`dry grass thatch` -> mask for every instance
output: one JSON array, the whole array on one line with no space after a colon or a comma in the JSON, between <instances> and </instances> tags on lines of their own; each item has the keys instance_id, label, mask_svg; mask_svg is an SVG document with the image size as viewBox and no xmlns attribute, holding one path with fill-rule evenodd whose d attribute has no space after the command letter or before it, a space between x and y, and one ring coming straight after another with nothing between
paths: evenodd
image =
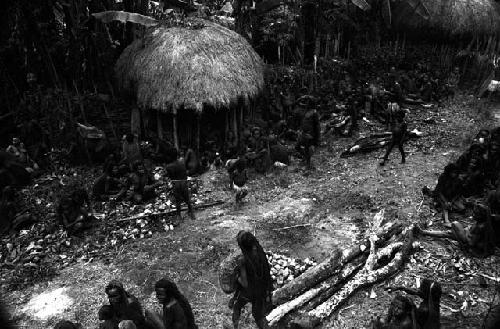
<instances>
[{"instance_id":1,"label":"dry grass thatch","mask_svg":"<svg viewBox=\"0 0 500 329\"><path fill-rule=\"evenodd\" d=\"M396 3L393 8L393 17L395 25L405 27L412 29L424 29L428 28L454 35L477 34L475 35L490 34L499 34L500 30L500 5L493 0L421 0L429 11L430 16L427 20L416 14L414 9L409 5L408 1L403 1Z\"/></svg>"},{"instance_id":2,"label":"dry grass thatch","mask_svg":"<svg viewBox=\"0 0 500 329\"><path fill-rule=\"evenodd\" d=\"M245 39L235 32L210 21L196 19L196 24L203 24L202 28L170 27L159 26L149 29L144 38L135 41L125 49L115 65L115 74L120 89L135 94L139 106L164 111L183 108L195 109L201 111L205 104L216 108L227 107L241 98L248 99L257 95L264 86L264 68L262 60Z\"/></svg>"}]
</instances>

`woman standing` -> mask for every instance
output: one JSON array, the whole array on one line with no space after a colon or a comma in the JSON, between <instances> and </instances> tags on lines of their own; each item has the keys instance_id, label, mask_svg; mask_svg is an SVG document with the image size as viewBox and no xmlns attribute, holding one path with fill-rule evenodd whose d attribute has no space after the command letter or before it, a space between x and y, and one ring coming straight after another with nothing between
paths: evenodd
<instances>
[{"instance_id":1,"label":"woman standing","mask_svg":"<svg viewBox=\"0 0 500 329\"><path fill-rule=\"evenodd\" d=\"M265 252L254 235L247 231L240 231L237 236L237 241L243 255L243 260L239 267L238 286L234 296L230 302L230 306L233 310L232 317L234 328L238 327L240 317L242 308L249 302L252 304L252 314L259 328L267 328L267 323L265 317L272 307L272 302L271 298L273 286L270 271L270 267Z\"/></svg>"}]
</instances>

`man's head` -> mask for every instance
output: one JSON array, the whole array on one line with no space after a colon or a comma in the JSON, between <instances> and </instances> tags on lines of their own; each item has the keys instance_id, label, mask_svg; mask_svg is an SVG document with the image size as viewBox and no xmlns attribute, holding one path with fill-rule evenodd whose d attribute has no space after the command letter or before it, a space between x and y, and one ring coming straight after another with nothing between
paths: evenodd
<instances>
[{"instance_id":1,"label":"man's head","mask_svg":"<svg viewBox=\"0 0 500 329\"><path fill-rule=\"evenodd\" d=\"M14 137L12 140L12 142L14 146L18 146L20 143L20 139L18 137Z\"/></svg>"},{"instance_id":2,"label":"man's head","mask_svg":"<svg viewBox=\"0 0 500 329\"><path fill-rule=\"evenodd\" d=\"M160 304L165 304L169 302L172 298L177 298L181 294L180 293L176 285L170 280L166 278L161 279L155 283L155 288L156 296Z\"/></svg>"},{"instance_id":3,"label":"man's head","mask_svg":"<svg viewBox=\"0 0 500 329\"><path fill-rule=\"evenodd\" d=\"M123 303L124 301L124 289L122 283L116 280L113 280L106 286L105 291L108 297L109 302L111 306L115 305L119 305Z\"/></svg>"}]
</instances>

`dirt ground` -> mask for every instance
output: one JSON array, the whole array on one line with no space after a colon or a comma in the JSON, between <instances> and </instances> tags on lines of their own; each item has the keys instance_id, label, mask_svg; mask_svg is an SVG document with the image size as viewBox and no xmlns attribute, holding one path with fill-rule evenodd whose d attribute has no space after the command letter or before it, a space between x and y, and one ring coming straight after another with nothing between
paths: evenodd
<instances>
[{"instance_id":1,"label":"dirt ground","mask_svg":"<svg viewBox=\"0 0 500 329\"><path fill-rule=\"evenodd\" d=\"M186 218L175 230L164 233L155 233L152 237L129 242L117 249L113 257L87 263L82 262L67 267L53 280L4 294L18 323L30 328L47 328L62 318L78 321L86 328L98 328L97 309L105 302L104 287L113 278L121 279L127 289L140 299L146 308L156 308L152 287L155 281L164 275L173 278L190 301L200 328L220 328L224 321L229 321L231 312L227 306L229 298L219 287L217 274L219 262L229 253L237 248L235 237L239 230L246 229L254 232L265 249L296 258L313 258L320 262L336 248L344 249L353 246L362 238L368 222L383 207L391 220L442 228L440 217L423 196L421 190L426 185L433 188L441 171L447 162L458 157L480 128L496 125L494 105L480 101L471 96L460 96L443 108L413 109L409 116L409 129L417 128L424 133L423 137L407 144L407 164L400 164L397 149L384 168L378 165L384 149L343 159L338 156L356 139L324 136L322 147L314 155L314 171L304 171L296 159L288 169L274 171L265 176L251 175L250 193L243 205L237 207L232 201L232 194L224 185L227 178L224 170L208 172L201 177L204 192L226 200L225 204L197 212L195 222ZM414 254L404 270L390 281L374 286L373 291L359 291L322 327L327 328L363 328L374 315L384 316L393 295L383 288L388 285L414 286L417 278L429 277L443 283L442 314L442 328L480 328L481 318L494 297L494 287L481 288L478 284L479 272L495 277L500 275L498 255L483 260L469 258L451 241L422 239L423 249ZM32 298L56 290L60 294L58 312L35 313ZM366 134L383 129L379 124L362 122L359 133ZM248 308L239 328L255 328ZM279 229L300 224L309 224L300 228Z\"/></svg>"}]
</instances>

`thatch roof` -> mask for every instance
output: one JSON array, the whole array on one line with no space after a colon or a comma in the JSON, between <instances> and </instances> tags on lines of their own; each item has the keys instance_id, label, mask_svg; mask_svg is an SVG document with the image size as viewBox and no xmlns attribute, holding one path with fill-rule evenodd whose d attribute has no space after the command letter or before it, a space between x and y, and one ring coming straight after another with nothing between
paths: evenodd
<instances>
[{"instance_id":1,"label":"thatch roof","mask_svg":"<svg viewBox=\"0 0 500 329\"><path fill-rule=\"evenodd\" d=\"M169 27L159 26L149 29L143 39L136 40L123 51L115 66L115 74L119 88L123 91L134 94L140 107L167 111L184 107L201 111L205 104L216 108L227 107L242 98L247 100L255 96L262 90L264 83L264 66L261 59L244 37L235 32L210 21L193 19L188 22L194 27ZM193 26L203 24L201 28Z\"/></svg>"},{"instance_id":2,"label":"thatch roof","mask_svg":"<svg viewBox=\"0 0 500 329\"><path fill-rule=\"evenodd\" d=\"M493 0L420 0L427 8L430 15L428 19L416 14L410 3L415 1L406 1L394 2L392 13L393 24L400 27L407 28L415 31L430 30L450 35L480 35L499 34L500 30L500 5Z\"/></svg>"}]
</instances>

